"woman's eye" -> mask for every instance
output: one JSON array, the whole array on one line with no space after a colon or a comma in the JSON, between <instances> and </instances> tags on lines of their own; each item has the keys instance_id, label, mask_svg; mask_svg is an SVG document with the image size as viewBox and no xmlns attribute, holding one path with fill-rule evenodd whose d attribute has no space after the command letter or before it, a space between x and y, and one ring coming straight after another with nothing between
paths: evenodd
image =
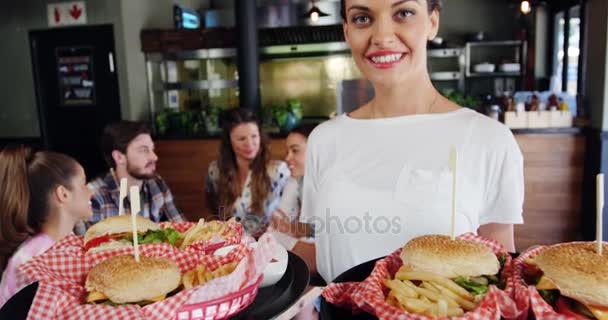
<instances>
[{"instance_id":1,"label":"woman's eye","mask_svg":"<svg viewBox=\"0 0 608 320\"><path fill-rule=\"evenodd\" d=\"M370 22L370 17L365 15L359 15L352 18L352 22L356 24L366 24Z\"/></svg>"},{"instance_id":2,"label":"woman's eye","mask_svg":"<svg viewBox=\"0 0 608 320\"><path fill-rule=\"evenodd\" d=\"M401 10L396 14L401 18L406 18L413 15L414 13L414 12L410 10L404 9L405 10Z\"/></svg>"}]
</instances>

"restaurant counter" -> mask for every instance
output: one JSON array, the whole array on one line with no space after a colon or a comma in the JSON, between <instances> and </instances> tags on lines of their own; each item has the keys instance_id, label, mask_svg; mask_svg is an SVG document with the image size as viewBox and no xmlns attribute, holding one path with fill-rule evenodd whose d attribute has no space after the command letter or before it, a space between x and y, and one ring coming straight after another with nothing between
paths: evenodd
<instances>
[{"instance_id":1,"label":"restaurant counter","mask_svg":"<svg viewBox=\"0 0 608 320\"><path fill-rule=\"evenodd\" d=\"M578 128L564 128L562 129L514 129L513 132L524 156L525 193L524 212L524 225L515 226L516 244L519 252L533 244L547 244L570 240L578 239L581 225L581 203L584 159L585 153L585 137ZM172 190L177 207L191 220L209 216L210 212L206 207L204 192L204 181L209 163L217 158L219 147L219 138L207 138L205 139L156 139L156 150L159 157L158 170ZM286 152L284 138L273 137L271 143L271 154L273 159L283 159Z\"/></svg>"}]
</instances>

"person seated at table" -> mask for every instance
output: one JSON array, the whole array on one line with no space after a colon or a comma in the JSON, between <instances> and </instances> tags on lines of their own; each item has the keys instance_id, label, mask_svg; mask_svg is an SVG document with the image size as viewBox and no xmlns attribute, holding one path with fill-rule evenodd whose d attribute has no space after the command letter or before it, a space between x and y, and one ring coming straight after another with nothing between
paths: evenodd
<instances>
[{"instance_id":1,"label":"person seated at table","mask_svg":"<svg viewBox=\"0 0 608 320\"><path fill-rule=\"evenodd\" d=\"M205 185L207 203L214 214L218 214L221 218L226 219L233 216L242 223L246 231L254 237L260 236L265 231L272 215L278 206L281 194L290 176L290 172L285 162L270 159L269 139L260 129L260 125L254 113L246 109L240 108L226 111L222 116L222 134L218 159L210 163Z\"/></svg>"},{"instance_id":2,"label":"person seated at table","mask_svg":"<svg viewBox=\"0 0 608 320\"><path fill-rule=\"evenodd\" d=\"M155 146L151 136L151 132L146 122L120 121L107 125L103 132L101 140L101 151L106 162L111 169L105 176L97 178L89 183L89 187L93 190L94 195L92 200L93 216L75 229L78 234L83 234L92 224L109 217L118 215L120 186L120 180L126 177L129 191L131 186L140 187L141 215L156 222L169 221L176 223L184 222L185 218L175 206L173 196L169 188L162 178L156 172L156 164L158 157L154 150ZM129 196L124 201L124 212L130 215L130 207Z\"/></svg>"},{"instance_id":3,"label":"person seated at table","mask_svg":"<svg viewBox=\"0 0 608 320\"><path fill-rule=\"evenodd\" d=\"M283 191L279 205L272 218L271 223L275 238L287 249L297 254L305 261L313 275L316 274L315 251L312 227L308 224L299 222L302 198L302 188L305 166L305 159L308 136L316 126L316 124L303 124L293 129L288 135L285 141L287 149L287 153L285 159L290 170L291 175Z\"/></svg>"},{"instance_id":4,"label":"person seated at table","mask_svg":"<svg viewBox=\"0 0 608 320\"><path fill-rule=\"evenodd\" d=\"M91 202L92 193L86 185L85 171L78 162L70 157L59 153L44 151L34 153L23 147L9 147L0 152L0 219L0 269L2 273L2 279L0 283L0 307L23 287L17 287L17 268L34 257L44 252L56 242L68 235L79 220L88 218L92 215Z\"/></svg>"}]
</instances>

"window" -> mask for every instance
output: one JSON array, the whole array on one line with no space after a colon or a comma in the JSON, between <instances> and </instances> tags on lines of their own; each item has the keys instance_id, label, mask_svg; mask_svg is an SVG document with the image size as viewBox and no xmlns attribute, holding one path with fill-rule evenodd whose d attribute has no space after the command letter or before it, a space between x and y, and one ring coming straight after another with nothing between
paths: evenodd
<instances>
[{"instance_id":1,"label":"window","mask_svg":"<svg viewBox=\"0 0 608 320\"><path fill-rule=\"evenodd\" d=\"M552 58L553 64L550 90L558 92L566 92L574 96L578 93L578 88L579 60L581 43L580 38L581 30L580 5L575 5L558 12L553 15L554 26Z\"/></svg>"}]
</instances>

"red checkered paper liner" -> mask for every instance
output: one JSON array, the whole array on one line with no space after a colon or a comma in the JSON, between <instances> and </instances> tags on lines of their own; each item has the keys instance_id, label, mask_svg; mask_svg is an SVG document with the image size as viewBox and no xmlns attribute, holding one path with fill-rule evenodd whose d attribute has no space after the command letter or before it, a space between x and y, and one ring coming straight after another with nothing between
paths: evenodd
<instances>
[{"instance_id":1,"label":"red checkered paper liner","mask_svg":"<svg viewBox=\"0 0 608 320\"><path fill-rule=\"evenodd\" d=\"M525 251L513 261L512 267L513 271L510 277L515 287L514 298L518 306L523 313L519 319L524 320L529 313L530 309L537 319L550 320L564 320L575 319L560 314L555 311L553 307L542 298L535 286L529 286L524 282L523 275L524 269L527 265L526 260L533 258L546 249L553 247L563 245L561 244L557 244L552 246L537 246ZM570 242L567 244L574 243L578 243L576 242ZM577 242L581 243L585 242Z\"/></svg>"},{"instance_id":2,"label":"red checkered paper liner","mask_svg":"<svg viewBox=\"0 0 608 320\"><path fill-rule=\"evenodd\" d=\"M364 311L386 320L398 320L407 319L422 320L435 319L431 317L409 313L386 302L387 289L383 283L385 279L392 278L403 263L400 257L401 249L398 249L390 255L376 263L372 273L362 282L354 282L331 284L324 290L323 295L328 302L336 305L352 309L353 313ZM503 317L507 319L514 319L520 314L510 295L515 288L508 287L503 291L491 285L489 291L479 303L477 309L466 313L460 317L445 317L445 319L459 320L488 319L499 319ZM502 245L495 241L480 237L472 233L468 233L457 237L459 239L478 242L484 244L497 254L503 254L506 258L505 267L501 276L505 279L510 271L511 258Z\"/></svg>"},{"instance_id":3,"label":"red checkered paper liner","mask_svg":"<svg viewBox=\"0 0 608 320\"><path fill-rule=\"evenodd\" d=\"M229 275L215 279L195 288L180 292L159 302L142 307L135 305L114 306L83 304L86 297L84 285L89 269L101 262L116 255L133 254L133 248L129 247L85 254L82 237L71 235L60 241L43 254L32 259L18 270L18 283L21 284L39 281L39 287L29 312L28 319L94 319L98 318L129 319L174 319L177 309L182 306L201 303L236 292L254 283L259 278L267 264L271 261L273 253L278 245L272 236L266 234L261 237L256 248L251 248L246 244L241 244L225 256L215 256L189 250L181 250L169 244L153 244L139 246L140 255L151 257L165 257L177 262L182 274L204 263L212 270L224 264L236 261L240 261L235 270Z\"/></svg>"},{"instance_id":4,"label":"red checkered paper liner","mask_svg":"<svg viewBox=\"0 0 608 320\"><path fill-rule=\"evenodd\" d=\"M221 222L226 224L227 226L219 236L215 235L207 241L198 241L190 244L183 250L203 251L211 253L220 247L237 244L241 243L244 239L243 235L244 231L242 224L234 222ZM170 227L181 233L185 232L189 229L197 224L193 222L174 223L168 222L161 223L161 228Z\"/></svg>"}]
</instances>

